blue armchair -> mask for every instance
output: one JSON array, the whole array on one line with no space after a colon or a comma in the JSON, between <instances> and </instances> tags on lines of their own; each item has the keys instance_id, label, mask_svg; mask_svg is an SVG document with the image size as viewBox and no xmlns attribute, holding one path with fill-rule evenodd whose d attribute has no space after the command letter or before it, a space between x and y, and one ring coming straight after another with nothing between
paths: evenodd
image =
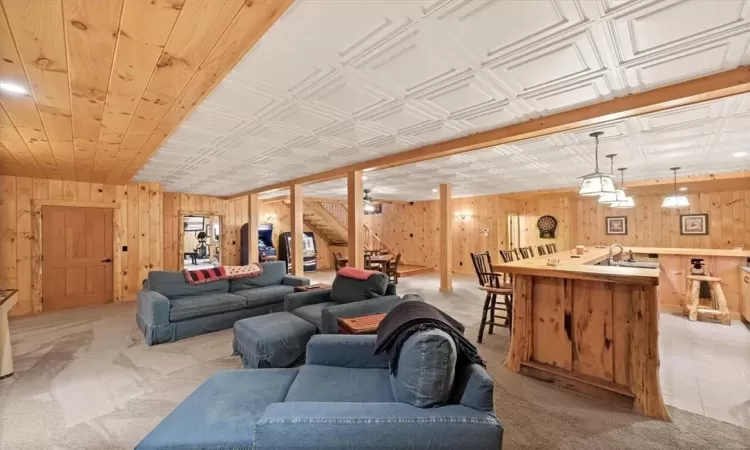
<instances>
[{"instance_id":1,"label":"blue armchair","mask_svg":"<svg viewBox=\"0 0 750 450\"><path fill-rule=\"evenodd\" d=\"M392 386L395 382L385 355L374 355L376 336L316 335L308 344L306 366L289 369L262 369L231 371L214 375L180 405L135 448L141 450L183 448L240 449L383 449L502 449L503 427L493 413L493 382L484 369L477 365L470 365L455 373L447 405L430 408L421 408L397 401Z\"/></svg>"},{"instance_id":2,"label":"blue armchair","mask_svg":"<svg viewBox=\"0 0 750 450\"><path fill-rule=\"evenodd\" d=\"M286 296L284 310L292 313L315 325L319 333L328 334L338 334L338 318L351 317L389 312L397 304L403 300L396 295L396 286L389 283L387 275L382 273L374 273L366 280L357 280L337 274L331 288L290 294Z\"/></svg>"}]
</instances>

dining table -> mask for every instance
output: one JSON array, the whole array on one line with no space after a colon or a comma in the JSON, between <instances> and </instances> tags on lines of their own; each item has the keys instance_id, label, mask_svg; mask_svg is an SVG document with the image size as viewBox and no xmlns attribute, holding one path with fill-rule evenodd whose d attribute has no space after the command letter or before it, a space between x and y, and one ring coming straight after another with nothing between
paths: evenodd
<instances>
[{"instance_id":1,"label":"dining table","mask_svg":"<svg viewBox=\"0 0 750 450\"><path fill-rule=\"evenodd\" d=\"M377 255L372 255L368 258L371 264L376 264L381 265L381 271L384 271L387 265L387 263L393 259L393 255L389 254L379 254ZM339 261L345 264L348 263L348 257L342 256Z\"/></svg>"}]
</instances>

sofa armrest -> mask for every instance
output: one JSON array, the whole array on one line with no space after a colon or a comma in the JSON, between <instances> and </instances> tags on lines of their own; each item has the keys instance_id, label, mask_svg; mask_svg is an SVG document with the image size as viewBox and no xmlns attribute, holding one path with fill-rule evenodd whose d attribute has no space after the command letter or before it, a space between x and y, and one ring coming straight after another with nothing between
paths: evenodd
<instances>
[{"instance_id":1,"label":"sofa armrest","mask_svg":"<svg viewBox=\"0 0 750 450\"><path fill-rule=\"evenodd\" d=\"M142 289L137 294L137 312L145 322L152 326L164 325L169 324L169 314L170 306L169 299L160 293L146 289Z\"/></svg>"},{"instance_id":2,"label":"sofa armrest","mask_svg":"<svg viewBox=\"0 0 750 450\"><path fill-rule=\"evenodd\" d=\"M284 403L274 403L268 406L257 423L255 430L255 448L260 450L273 449L372 449L395 448L425 449L502 449L503 426L493 415L460 405L449 405L438 408L418 408L404 403L302 402Z\"/></svg>"},{"instance_id":3,"label":"sofa armrest","mask_svg":"<svg viewBox=\"0 0 750 450\"><path fill-rule=\"evenodd\" d=\"M291 312L300 307L329 301L331 289L317 289L309 291L289 294L286 295L284 303L284 311Z\"/></svg>"},{"instance_id":4,"label":"sofa armrest","mask_svg":"<svg viewBox=\"0 0 750 450\"><path fill-rule=\"evenodd\" d=\"M342 335L325 334L313 336L307 345L306 356L306 364L352 368L388 368L389 362L387 355L383 353L378 355L374 354L376 339L376 335Z\"/></svg>"},{"instance_id":5,"label":"sofa armrest","mask_svg":"<svg viewBox=\"0 0 750 450\"><path fill-rule=\"evenodd\" d=\"M301 277L290 275L285 275L282 281L282 285L293 286L305 286L311 283L309 278Z\"/></svg>"},{"instance_id":6,"label":"sofa armrest","mask_svg":"<svg viewBox=\"0 0 750 450\"><path fill-rule=\"evenodd\" d=\"M354 317L382 313L387 313L403 300L399 297L394 295L392 296L377 297L372 299L326 307L322 311L322 321L321 323L322 333L327 333L334 334L338 333L338 318Z\"/></svg>"}]
</instances>

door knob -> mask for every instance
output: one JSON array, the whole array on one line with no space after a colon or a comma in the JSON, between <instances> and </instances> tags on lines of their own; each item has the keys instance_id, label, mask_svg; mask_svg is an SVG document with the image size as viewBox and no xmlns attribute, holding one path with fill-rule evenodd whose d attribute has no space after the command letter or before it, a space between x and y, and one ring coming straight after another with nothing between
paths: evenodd
<instances>
[{"instance_id":1,"label":"door knob","mask_svg":"<svg viewBox=\"0 0 750 450\"><path fill-rule=\"evenodd\" d=\"M103 260L100 262L107 263L112 262L112 259L110 258L108 258Z\"/></svg>"}]
</instances>

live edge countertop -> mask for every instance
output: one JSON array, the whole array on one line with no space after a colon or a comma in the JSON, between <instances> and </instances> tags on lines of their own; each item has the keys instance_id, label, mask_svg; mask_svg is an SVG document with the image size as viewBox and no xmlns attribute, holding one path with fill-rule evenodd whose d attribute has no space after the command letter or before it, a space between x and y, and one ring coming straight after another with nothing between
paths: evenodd
<instances>
[{"instance_id":1,"label":"live edge countertop","mask_svg":"<svg viewBox=\"0 0 750 450\"><path fill-rule=\"evenodd\" d=\"M568 278L594 280L633 284L658 285L659 281L659 269L654 269L608 266L600 266L594 265L608 258L609 248L586 247L583 255L575 258L569 251L565 251L507 263L493 265L493 270L502 273L544 276L556 278ZM750 251L725 249L696 249L641 247L624 247L623 253L669 255L695 256L742 257L746 258L750 257ZM559 259L559 264L555 266L546 265L550 259Z\"/></svg>"}]
</instances>

